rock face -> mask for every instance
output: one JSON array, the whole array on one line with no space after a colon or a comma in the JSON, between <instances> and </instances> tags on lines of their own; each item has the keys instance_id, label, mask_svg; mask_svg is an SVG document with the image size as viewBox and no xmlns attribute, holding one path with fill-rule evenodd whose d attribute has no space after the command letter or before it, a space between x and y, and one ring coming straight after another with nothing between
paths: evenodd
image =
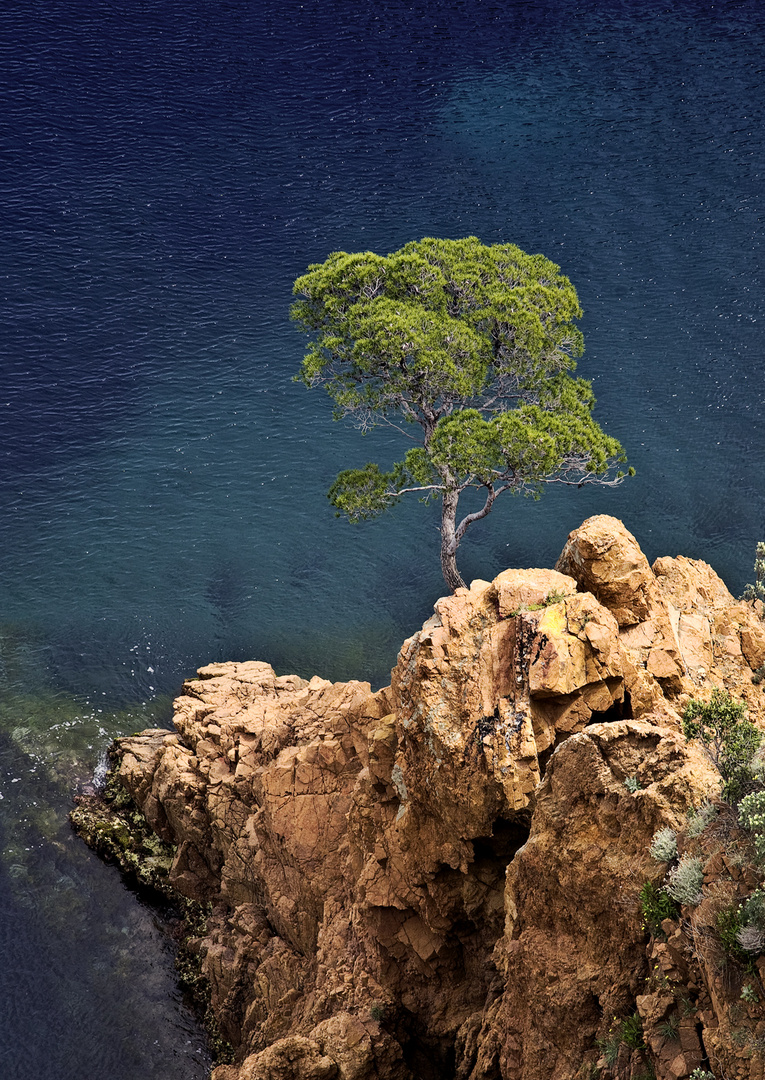
<instances>
[{"instance_id":1,"label":"rock face","mask_svg":"<svg viewBox=\"0 0 765 1080\"><path fill-rule=\"evenodd\" d=\"M154 730L119 742L119 780L156 834L175 849L168 880L178 894L214 905L205 933L196 943L218 1025L235 1050L235 1062L215 1069L214 1080L443 1080L567 1080L595 1068L609 1023L640 1008L647 1030L661 1003L650 986L638 891L661 870L647 852L655 830L678 822L716 788L716 776L704 757L683 739L679 715L689 696L707 698L717 686L747 700L751 719L761 722L764 694L750 679L765 657L764 627L749 605L735 601L709 566L685 558L661 558L651 569L632 535L614 518L599 516L571 534L555 570L511 570L438 601L434 616L402 647L390 686L373 694L368 684L279 677L263 662L220 664L201 669L176 702L175 733ZM736 1077L761 1078L762 1065L722 1039L725 991L684 957L680 981L690 1000L689 1053L665 1048L654 1026L653 1062L660 1080L679 1080L715 1052ZM622 1050L600 1075L638 1078L647 1051Z\"/></svg>"}]
</instances>

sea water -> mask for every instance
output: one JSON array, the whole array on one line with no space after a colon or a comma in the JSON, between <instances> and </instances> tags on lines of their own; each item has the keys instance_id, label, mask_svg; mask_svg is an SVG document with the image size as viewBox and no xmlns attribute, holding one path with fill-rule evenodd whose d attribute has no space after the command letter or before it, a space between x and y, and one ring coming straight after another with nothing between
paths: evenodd
<instances>
[{"instance_id":1,"label":"sea water","mask_svg":"<svg viewBox=\"0 0 765 1080\"><path fill-rule=\"evenodd\" d=\"M208 1070L201 1036L174 989L171 952L156 918L70 834L65 818L74 791L91 777L111 737L169 721L171 698L197 666L214 660L258 658L285 672L386 683L400 643L426 619L443 588L438 561L438 509L403 503L386 519L354 528L335 519L324 494L339 469L374 459L387 466L402 449L383 432L366 436L332 421L329 401L292 382L305 343L287 319L293 279L334 250L389 252L424 235L512 242L557 261L580 292L586 348L579 372L593 381L601 426L622 441L638 474L617 489L552 489L539 503L509 499L470 531L459 553L462 576L490 578L507 566L553 565L569 531L594 512L621 516L649 556L682 554L710 561L736 594L750 578L756 540L765 537L761 362L765 15L757 2L543 2L262 2L7 0L0 15L0 113L3 321L0 349L0 923L0 1070L9 1077L195 1078Z\"/></svg>"}]
</instances>

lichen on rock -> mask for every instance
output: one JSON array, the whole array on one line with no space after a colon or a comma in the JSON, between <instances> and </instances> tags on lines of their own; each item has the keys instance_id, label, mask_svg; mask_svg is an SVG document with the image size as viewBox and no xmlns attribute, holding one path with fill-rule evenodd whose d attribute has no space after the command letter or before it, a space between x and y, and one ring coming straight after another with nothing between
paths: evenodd
<instances>
[{"instance_id":1,"label":"lichen on rock","mask_svg":"<svg viewBox=\"0 0 765 1080\"><path fill-rule=\"evenodd\" d=\"M677 826L717 783L708 761L680 733L684 702L722 686L748 703L750 718L761 724L763 694L750 678L765 656L765 633L752 607L734 600L711 567L686 559L659 559L651 569L631 534L615 519L599 515L571 534L556 569L511 570L436 602L434 616L402 646L390 686L373 693L367 683L281 677L261 662L210 665L188 682L175 705L174 733L152 731L117 742L112 776L172 856L165 882L176 894L211 906L212 913L196 943L213 1015L235 1058L214 1070L214 1080L368 1079L565 1080L598 1063L600 1041L615 1017L630 1017L646 997L647 942L638 892L658 872L648 850L657 829ZM647 1047L617 1054L601 1076L635 1077L649 1058L660 1080L680 1080L679 1057ZM719 1020L712 1005L696 1023L702 1032ZM112 823L113 840L101 852L121 848L120 825ZM98 834L80 824L84 836L99 849ZM640 1007L661 1011L658 998ZM755 1067L740 1076L760 1080Z\"/></svg>"}]
</instances>

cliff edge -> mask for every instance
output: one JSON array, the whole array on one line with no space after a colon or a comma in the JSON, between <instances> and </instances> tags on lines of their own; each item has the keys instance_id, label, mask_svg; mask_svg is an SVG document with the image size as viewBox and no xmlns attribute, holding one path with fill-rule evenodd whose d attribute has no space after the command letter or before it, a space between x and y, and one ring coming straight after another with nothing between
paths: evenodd
<instances>
[{"instance_id":1,"label":"cliff edge","mask_svg":"<svg viewBox=\"0 0 765 1080\"><path fill-rule=\"evenodd\" d=\"M157 729L118 741L112 770L123 797L100 809L113 821L132 800L163 850L145 846L143 859L174 893L212 907L192 941L219 1030L233 1048L233 1062L216 1067L213 1080L561 1080L590 1076L679 1080L700 1067L720 1076L761 1080L765 1008L750 1002L736 1020L740 986L713 949L702 950L687 912L649 936L638 897L644 882L660 882L664 870L647 850L657 829L682 826L688 811L719 791L719 778L699 749L682 738L680 715L686 702L722 687L747 703L751 720L763 727L763 691L751 678L765 659L765 628L750 605L735 600L709 565L681 557L648 562L632 536L617 519L598 515L571 534L555 570L510 570L436 602L434 616L403 645L389 686L373 694L367 683L278 677L265 662L217 664L202 668L175 703L175 733ZM707 841L705 895L726 888L732 897L758 886ZM98 847L98 800L81 799L74 822ZM631 1040L619 1026L632 1016L643 1034ZM616 1024L616 1051L604 1052Z\"/></svg>"}]
</instances>

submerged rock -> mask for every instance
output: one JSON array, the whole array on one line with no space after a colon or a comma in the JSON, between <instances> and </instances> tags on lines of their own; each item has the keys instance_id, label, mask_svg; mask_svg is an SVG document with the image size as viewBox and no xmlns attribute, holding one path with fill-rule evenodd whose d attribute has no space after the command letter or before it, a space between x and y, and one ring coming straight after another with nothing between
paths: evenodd
<instances>
[{"instance_id":1,"label":"submerged rock","mask_svg":"<svg viewBox=\"0 0 765 1080\"><path fill-rule=\"evenodd\" d=\"M761 725L763 696L750 678L765 656L764 628L750 606L734 600L710 566L686 559L659 559L652 568L620 521L599 515L571 534L556 570L511 570L436 602L434 616L402 647L390 686L373 694L367 683L279 677L260 662L209 665L187 683L175 707L175 734L153 731L118 741L113 776L173 858L164 880L177 894L213 907L197 946L216 1024L234 1048L235 1062L217 1067L213 1080L412 1080L552 1080L593 1074L611 1018L662 1009L646 987L648 939L637 898L644 881L658 878L647 848L656 829L675 825L717 785L706 758L680 734L683 703L721 686L747 701L750 718ZM706 974L686 967L681 978L691 1000L707 1005L684 1038L700 1050L650 1045L660 1080L677 1080L703 1061L704 1031L721 1027L713 998L702 994ZM637 1077L648 1064L649 1048L623 1045L602 1076ZM763 1074L739 1054L737 1075L754 1079Z\"/></svg>"}]
</instances>

